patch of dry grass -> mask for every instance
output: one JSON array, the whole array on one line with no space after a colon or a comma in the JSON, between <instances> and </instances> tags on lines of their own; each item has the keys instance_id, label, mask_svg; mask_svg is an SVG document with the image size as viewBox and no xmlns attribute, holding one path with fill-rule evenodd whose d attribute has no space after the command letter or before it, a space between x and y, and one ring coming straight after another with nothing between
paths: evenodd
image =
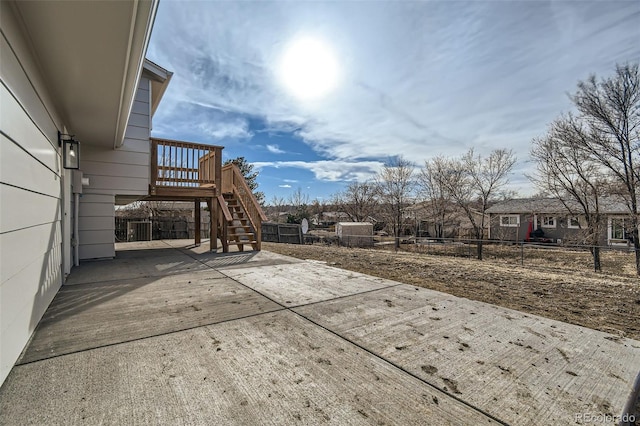
<instances>
[{"instance_id":1,"label":"patch of dry grass","mask_svg":"<svg viewBox=\"0 0 640 426\"><path fill-rule=\"evenodd\" d=\"M486 260L482 261L467 257L453 257L440 254L419 252L410 246L399 252L371 249L350 248L320 245L296 245L263 243L263 249L299 258L323 261L330 265L468 298L640 340L640 280L619 267L619 274L590 272L589 269L590 254L557 250L544 250L536 256L530 254L522 265L510 255L507 259L490 250L486 251ZM610 252L613 257L606 262L628 264L630 254Z\"/></svg>"}]
</instances>

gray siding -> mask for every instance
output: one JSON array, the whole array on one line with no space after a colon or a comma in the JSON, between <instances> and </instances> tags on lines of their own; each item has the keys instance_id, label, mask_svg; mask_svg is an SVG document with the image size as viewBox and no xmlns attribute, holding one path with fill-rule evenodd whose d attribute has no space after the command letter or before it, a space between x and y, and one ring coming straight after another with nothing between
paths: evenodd
<instances>
[{"instance_id":1,"label":"gray siding","mask_svg":"<svg viewBox=\"0 0 640 426\"><path fill-rule=\"evenodd\" d=\"M26 42L22 35L10 5L2 1L0 13L2 24L2 35L0 39L0 103L3 109L0 118L0 250L2 254L0 268L0 384L5 379L63 281L62 224L61 219L63 178L57 144L57 131L61 126Z\"/></svg>"},{"instance_id":2,"label":"gray siding","mask_svg":"<svg viewBox=\"0 0 640 426\"><path fill-rule=\"evenodd\" d=\"M80 199L79 220L79 259L111 258L115 256L115 209L114 205L115 199L113 195L103 194L83 194Z\"/></svg>"},{"instance_id":3,"label":"gray siding","mask_svg":"<svg viewBox=\"0 0 640 426\"><path fill-rule=\"evenodd\" d=\"M108 258L115 256L114 240L115 236L114 209L116 195L141 197L148 195L150 171L150 83L148 78L142 77L137 90L134 104L129 120L123 145L115 150L111 148L87 145L82 147L81 156L81 167L85 177L89 178L89 185L83 188L83 194L80 200L79 223L80 259Z\"/></svg>"},{"instance_id":4,"label":"gray siding","mask_svg":"<svg viewBox=\"0 0 640 426\"><path fill-rule=\"evenodd\" d=\"M148 78L143 77L140 81L132 111L127 128L123 146L115 150L110 147L103 147L87 145L82 147L81 154L81 168L90 181L89 186L84 188L84 193L96 194L146 196L148 191L150 168L150 84Z\"/></svg>"},{"instance_id":5,"label":"gray siding","mask_svg":"<svg viewBox=\"0 0 640 426\"><path fill-rule=\"evenodd\" d=\"M568 216L560 215L541 215L537 215L538 227L542 229L544 233L544 237L555 240L561 240L565 243L570 244L582 244L583 240L582 235L585 231L575 228L569 228L568 224L569 220ZM533 220L533 214L509 214L508 216L514 215L519 217L521 224L517 227L508 227L500 226L500 217L508 214L491 214L490 218L491 228L491 239L505 241L523 241L526 237L529 226L529 222ZM554 216L556 219L556 227L545 227L541 225L542 221L542 216ZM599 240L599 244L604 245L609 244L607 237L607 231L605 226Z\"/></svg>"}]
</instances>

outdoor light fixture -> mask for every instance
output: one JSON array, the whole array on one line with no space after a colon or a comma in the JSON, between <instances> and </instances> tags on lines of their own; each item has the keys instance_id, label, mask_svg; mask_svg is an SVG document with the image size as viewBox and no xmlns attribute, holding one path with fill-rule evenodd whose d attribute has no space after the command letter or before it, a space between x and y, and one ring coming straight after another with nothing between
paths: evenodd
<instances>
[{"instance_id":1,"label":"outdoor light fixture","mask_svg":"<svg viewBox=\"0 0 640 426\"><path fill-rule=\"evenodd\" d=\"M74 139L74 135L64 134L58 131L59 142L59 146L63 147L63 167L66 169L79 169L79 142Z\"/></svg>"}]
</instances>

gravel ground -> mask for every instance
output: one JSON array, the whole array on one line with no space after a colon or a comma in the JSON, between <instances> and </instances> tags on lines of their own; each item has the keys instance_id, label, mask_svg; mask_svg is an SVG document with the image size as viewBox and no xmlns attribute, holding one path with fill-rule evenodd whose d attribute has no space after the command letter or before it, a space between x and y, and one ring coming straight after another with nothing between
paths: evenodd
<instances>
[{"instance_id":1,"label":"gravel ground","mask_svg":"<svg viewBox=\"0 0 640 426\"><path fill-rule=\"evenodd\" d=\"M479 261L475 259L434 255L407 251L396 252L373 249L349 248L321 245L299 245L263 243L262 249L298 258L325 261L329 265L448 293L457 296L489 303L631 338L640 341L640 278L606 273L589 272L583 265L571 265L561 251L545 251L545 261L525 266L492 260Z\"/></svg>"}]
</instances>

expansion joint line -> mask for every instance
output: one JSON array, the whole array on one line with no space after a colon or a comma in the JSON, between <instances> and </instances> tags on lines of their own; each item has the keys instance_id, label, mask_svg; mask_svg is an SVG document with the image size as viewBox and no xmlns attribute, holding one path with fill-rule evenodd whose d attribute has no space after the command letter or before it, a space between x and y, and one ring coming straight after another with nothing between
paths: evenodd
<instances>
[{"instance_id":1,"label":"expansion joint line","mask_svg":"<svg viewBox=\"0 0 640 426\"><path fill-rule=\"evenodd\" d=\"M263 293L246 285L221 271L216 269L205 262L187 253L188 256L211 269L224 275L247 289L256 293L276 304L284 309L257 314L262 315L267 313L288 311L308 322L326 331L353 346L369 354L379 360L387 364L420 381L429 387L442 393L448 396L467 407L504 426L510 426L510 424L502 420L482 409L445 390L439 386L429 382L396 363L385 358L379 354L352 340L343 336L293 309L329 301L313 302L308 304L291 307L286 306ZM362 294L398 286L403 284L399 284L363 292L357 294ZM354 295L346 295L330 299L331 301L347 297Z\"/></svg>"}]
</instances>

